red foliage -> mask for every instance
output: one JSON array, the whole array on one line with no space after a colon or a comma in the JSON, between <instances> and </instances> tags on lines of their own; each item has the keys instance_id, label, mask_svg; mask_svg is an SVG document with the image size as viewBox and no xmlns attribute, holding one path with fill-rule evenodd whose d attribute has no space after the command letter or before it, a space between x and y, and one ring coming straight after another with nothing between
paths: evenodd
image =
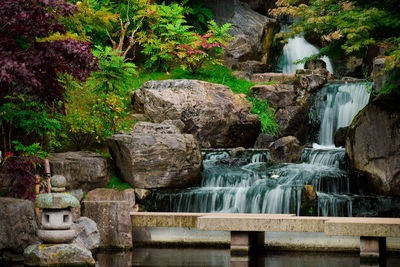
<instances>
[{"instance_id":1,"label":"red foliage","mask_svg":"<svg viewBox=\"0 0 400 267\"><path fill-rule=\"evenodd\" d=\"M1 90L0 97L3 97L11 92L30 94L40 100L49 102L58 99L62 99L63 90L57 80L58 73L68 73L81 80L86 79L92 71L98 69L97 59L92 54L88 45L82 42L68 39L60 41L44 42L36 42L37 37L42 38L56 32L65 34L65 28L57 19L56 14L67 14L75 11L76 7L61 0L1 0L0 5L0 86Z\"/></svg>"}]
</instances>

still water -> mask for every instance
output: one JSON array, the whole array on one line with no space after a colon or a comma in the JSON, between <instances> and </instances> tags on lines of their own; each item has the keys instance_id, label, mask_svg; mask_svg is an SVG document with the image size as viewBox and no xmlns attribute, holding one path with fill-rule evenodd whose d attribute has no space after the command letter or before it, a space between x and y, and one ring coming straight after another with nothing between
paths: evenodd
<instances>
[{"instance_id":1,"label":"still water","mask_svg":"<svg viewBox=\"0 0 400 267\"><path fill-rule=\"evenodd\" d=\"M341 267L360 266L360 260L359 255L355 253L341 253L289 252L268 252L262 255L255 256L251 259L230 257L230 249L207 249L189 248L185 249L179 248L134 248L133 251L125 252L99 252L96 256L96 267L113 267L136 266L249 266L288 267L292 266L301 267L322 267L337 266ZM387 266L400 266L400 254L392 255L387 258ZM369 264L363 264L361 266L370 266ZM246 264L246 260L250 261Z\"/></svg>"}]
</instances>

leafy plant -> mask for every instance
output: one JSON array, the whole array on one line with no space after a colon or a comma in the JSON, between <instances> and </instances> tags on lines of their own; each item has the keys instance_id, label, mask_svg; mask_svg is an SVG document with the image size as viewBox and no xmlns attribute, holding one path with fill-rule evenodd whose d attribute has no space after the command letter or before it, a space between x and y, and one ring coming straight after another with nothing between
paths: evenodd
<instances>
[{"instance_id":1,"label":"leafy plant","mask_svg":"<svg viewBox=\"0 0 400 267\"><path fill-rule=\"evenodd\" d=\"M128 183L120 179L118 176L114 175L113 175L110 180L109 184L105 187L108 188L109 188L122 191L126 189L129 189L133 187L128 184Z\"/></svg>"},{"instance_id":2,"label":"leafy plant","mask_svg":"<svg viewBox=\"0 0 400 267\"><path fill-rule=\"evenodd\" d=\"M186 21L185 16L185 10L181 5L174 3L167 5L163 4L159 5L152 5L149 12L153 14L148 20L149 30L138 33L139 42L143 47L142 53L148 56L145 63L145 68L160 69L167 70L171 62L173 62L175 58L175 53L177 49L178 45L186 43L193 37L190 31L191 26L185 25Z\"/></svg>"},{"instance_id":3,"label":"leafy plant","mask_svg":"<svg viewBox=\"0 0 400 267\"><path fill-rule=\"evenodd\" d=\"M253 113L259 115L261 123L263 133L270 134L277 136L278 136L278 129L279 127L273 118L273 113L266 100L262 101L262 102L255 98L249 98L249 99L253 104L251 111Z\"/></svg>"},{"instance_id":4,"label":"leafy plant","mask_svg":"<svg viewBox=\"0 0 400 267\"><path fill-rule=\"evenodd\" d=\"M208 62L208 63L222 65L222 61L218 58L224 53L223 48L225 48L226 41L232 38L227 32L231 29L231 24L224 24L220 29L214 21L209 21L209 27L210 29L207 34L201 35L192 32L193 38L186 44L178 45L178 51L176 55L183 69L187 69L190 73L195 74L199 71L203 64L203 63Z\"/></svg>"}]
</instances>

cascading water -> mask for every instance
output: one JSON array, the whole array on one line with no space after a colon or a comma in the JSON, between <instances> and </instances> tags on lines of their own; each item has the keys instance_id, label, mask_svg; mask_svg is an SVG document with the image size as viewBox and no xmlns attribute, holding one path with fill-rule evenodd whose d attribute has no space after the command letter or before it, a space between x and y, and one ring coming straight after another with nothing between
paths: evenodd
<instances>
[{"instance_id":1,"label":"cascading water","mask_svg":"<svg viewBox=\"0 0 400 267\"><path fill-rule=\"evenodd\" d=\"M228 149L210 150L203 150L204 167L201 186L176 192L160 192L156 194L157 209L163 211L190 212L229 212L252 213L294 213L299 214L301 201L301 191L304 185L312 185L316 188L318 196L318 215L325 216L353 216L353 200L358 197L350 194L349 178L344 148L333 147L333 134L340 127L348 126L355 114L367 104L369 96L363 83L350 83L348 84L330 84L325 86L321 92L325 97L319 112L321 124L320 135L321 145L314 144L313 148L305 149L300 164L272 164L267 150L251 149L237 156L233 155L232 151Z\"/></svg>"},{"instance_id":2,"label":"cascading water","mask_svg":"<svg viewBox=\"0 0 400 267\"><path fill-rule=\"evenodd\" d=\"M289 39L287 44L284 46L282 54L280 61L279 67L283 73L292 73L296 71L296 69L304 69L304 63L295 64L295 62L304 58L317 54L320 50L318 48L311 44L302 36L297 36L294 38ZM333 69L332 64L329 58L325 56L321 58L326 64L327 70L331 73L333 73Z\"/></svg>"},{"instance_id":3,"label":"cascading water","mask_svg":"<svg viewBox=\"0 0 400 267\"><path fill-rule=\"evenodd\" d=\"M327 98L324 102L325 106L323 110L320 112L321 116L321 124L319 138L319 144L327 146L333 146L333 135L339 128L348 126L354 117L368 102L369 98L369 94L366 89L366 83L348 83L344 84L329 84L324 87L321 92Z\"/></svg>"}]
</instances>

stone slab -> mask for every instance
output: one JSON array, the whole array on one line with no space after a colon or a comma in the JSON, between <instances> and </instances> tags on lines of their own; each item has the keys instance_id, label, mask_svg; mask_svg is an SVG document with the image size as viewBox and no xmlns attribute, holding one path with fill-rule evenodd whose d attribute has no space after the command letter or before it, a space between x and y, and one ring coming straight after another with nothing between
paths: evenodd
<instances>
[{"instance_id":1,"label":"stone slab","mask_svg":"<svg viewBox=\"0 0 400 267\"><path fill-rule=\"evenodd\" d=\"M391 237L400 237L400 218L349 218L335 217L329 219L325 224L325 234L330 235L350 236Z\"/></svg>"},{"instance_id":2,"label":"stone slab","mask_svg":"<svg viewBox=\"0 0 400 267\"><path fill-rule=\"evenodd\" d=\"M290 232L324 232L324 222L328 219L323 217L296 217L293 215L286 215L282 214L276 215L270 214L266 214L262 217L253 216L249 214L250 215L245 217L225 216L206 216L198 218L198 229L203 230L247 231Z\"/></svg>"}]
</instances>

